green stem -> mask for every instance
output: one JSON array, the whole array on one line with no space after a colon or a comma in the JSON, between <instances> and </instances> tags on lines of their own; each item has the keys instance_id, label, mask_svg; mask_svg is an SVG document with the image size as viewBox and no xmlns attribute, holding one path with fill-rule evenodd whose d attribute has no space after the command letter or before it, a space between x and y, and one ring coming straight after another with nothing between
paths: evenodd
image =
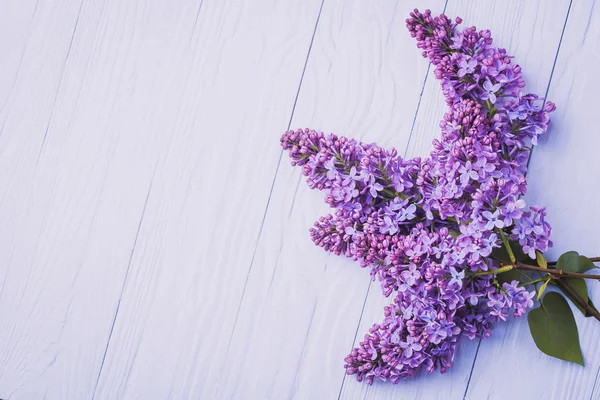
<instances>
[{"instance_id":1,"label":"green stem","mask_svg":"<svg viewBox=\"0 0 600 400\"><path fill-rule=\"evenodd\" d=\"M502 229L497 229L500 235L502 242L504 245L508 253L510 259L513 264L517 261L511 247Z\"/></svg>"},{"instance_id":2,"label":"green stem","mask_svg":"<svg viewBox=\"0 0 600 400\"><path fill-rule=\"evenodd\" d=\"M515 268L513 265L507 265L500 268L486 271L481 271L477 272L467 273L468 276L475 276L494 275L501 274L501 273L509 271Z\"/></svg>"},{"instance_id":3,"label":"green stem","mask_svg":"<svg viewBox=\"0 0 600 400\"><path fill-rule=\"evenodd\" d=\"M552 278L546 277L543 278L541 278L534 280L529 280L531 281L525 283L529 284L533 284L549 280L550 279Z\"/></svg>"},{"instance_id":4,"label":"green stem","mask_svg":"<svg viewBox=\"0 0 600 400\"><path fill-rule=\"evenodd\" d=\"M532 281L531 277L526 274L523 272L517 269L515 270L522 276L526 278L530 281Z\"/></svg>"}]
</instances>

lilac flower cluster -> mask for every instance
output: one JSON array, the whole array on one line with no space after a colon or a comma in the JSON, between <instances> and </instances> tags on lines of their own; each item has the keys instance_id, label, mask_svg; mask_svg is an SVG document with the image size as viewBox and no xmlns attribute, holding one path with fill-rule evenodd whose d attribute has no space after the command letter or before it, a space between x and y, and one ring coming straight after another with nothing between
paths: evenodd
<instances>
[{"instance_id":1,"label":"lilac flower cluster","mask_svg":"<svg viewBox=\"0 0 600 400\"><path fill-rule=\"evenodd\" d=\"M403 378L412 377L422 368L429 372L439 369L442 373L451 367L459 337L478 338L490 336L493 324L509 315L522 316L533 304L533 295L516 281L501 284L493 275L473 275L499 267L490 257L493 249L502 246L502 236L518 241L533 259L536 251L545 251L551 244L544 209L532 207L528 211L520 198L526 191L526 167L531 147L547 129L553 104L521 91L525 85L519 65L513 65L505 50L492 47L491 33L470 28L459 31L460 18L453 22L443 15L433 18L429 11L422 13L415 10L407 21L409 31L435 68L435 76L441 80L444 95L450 108L441 122L441 140L435 140L429 158L404 160L395 149L386 150L378 146L312 130L287 131L281 138L281 145L288 151L294 165L300 165L310 187L325 191L325 201L336 211L316 222L310 233L314 242L326 250L360 261L381 284L383 294L394 299L384 310L384 321L373 326L360 344L345 359L347 372L371 384L375 378L396 383Z\"/></svg>"}]
</instances>

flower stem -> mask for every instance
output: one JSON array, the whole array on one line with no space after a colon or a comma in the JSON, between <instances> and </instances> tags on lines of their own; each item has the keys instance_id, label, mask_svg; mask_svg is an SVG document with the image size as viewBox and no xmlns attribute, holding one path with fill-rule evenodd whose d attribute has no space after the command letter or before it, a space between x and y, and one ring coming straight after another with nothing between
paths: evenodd
<instances>
[{"instance_id":1,"label":"flower stem","mask_svg":"<svg viewBox=\"0 0 600 400\"><path fill-rule=\"evenodd\" d=\"M492 270L467 273L468 276L479 276L490 275L494 275L509 271L516 268L512 265L508 265Z\"/></svg>"},{"instance_id":2,"label":"flower stem","mask_svg":"<svg viewBox=\"0 0 600 400\"><path fill-rule=\"evenodd\" d=\"M549 280L549 278L543 277L544 278L540 278L535 280L531 280L527 282L524 283L528 284L533 284L543 282L547 280Z\"/></svg>"},{"instance_id":3,"label":"flower stem","mask_svg":"<svg viewBox=\"0 0 600 400\"><path fill-rule=\"evenodd\" d=\"M600 313L597 311L581 298L568 284L560 279L558 279L557 284L566 291L567 291L572 298L582 307L590 314L600 321Z\"/></svg>"},{"instance_id":4,"label":"flower stem","mask_svg":"<svg viewBox=\"0 0 600 400\"><path fill-rule=\"evenodd\" d=\"M510 259L513 264L515 264L516 260L515 256L509 243L502 229L498 229L502 242L504 245L506 249Z\"/></svg>"}]
</instances>

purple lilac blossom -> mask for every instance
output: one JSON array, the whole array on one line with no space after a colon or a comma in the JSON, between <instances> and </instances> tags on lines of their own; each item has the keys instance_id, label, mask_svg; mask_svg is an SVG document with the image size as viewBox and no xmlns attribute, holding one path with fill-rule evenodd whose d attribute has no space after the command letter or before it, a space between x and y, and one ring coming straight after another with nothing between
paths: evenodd
<instances>
[{"instance_id":1,"label":"purple lilac blossom","mask_svg":"<svg viewBox=\"0 0 600 400\"><path fill-rule=\"evenodd\" d=\"M505 50L493 47L490 31L478 31L473 27L459 30L460 17L453 22L443 14L434 18L428 10L423 13L415 10L406 21L409 32L417 41L417 46L435 67L435 75L440 81L449 110L440 123L441 138L433 141L433 150L427 158L403 159L395 149L386 150L378 146L308 129L286 132L281 139L282 148L288 150L293 165L301 166L310 188L325 191L325 200L334 210L334 214L321 217L310 231L312 241L326 250L360 261L362 267L369 267L373 278L380 281L383 294L393 300L384 309L384 321L373 325L362 341L345 359L346 372L370 384L376 379L396 383L401 379L415 376L419 370L446 372L452 365L459 337L488 338L494 324L510 315L521 316L533 305L533 295L515 281L501 284L491 275L474 276L469 273L498 268L498 263L489 258L493 249L502 245L499 234L503 232L521 245L530 258L552 246L550 225L545 221L545 209L536 207L526 209L520 197L526 193L526 168L531 148L548 128L548 114L555 109L554 105L522 90L525 86L520 67L512 64Z\"/></svg>"}]
</instances>

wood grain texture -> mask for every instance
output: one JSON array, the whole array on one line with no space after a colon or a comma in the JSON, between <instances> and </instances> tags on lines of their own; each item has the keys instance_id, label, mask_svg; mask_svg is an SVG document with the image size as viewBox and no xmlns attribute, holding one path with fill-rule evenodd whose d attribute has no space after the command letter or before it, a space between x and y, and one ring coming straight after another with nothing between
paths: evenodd
<instances>
[{"instance_id":1,"label":"wood grain texture","mask_svg":"<svg viewBox=\"0 0 600 400\"><path fill-rule=\"evenodd\" d=\"M0 369L0 399L354 399L600 399L600 357L595 354L596 322L577 315L586 368L553 360L535 350L524 319L498 325L491 340L462 342L454 367L447 375L426 375L397 385L379 384L369 387L344 376L343 358L381 316L386 300L358 263L325 252L312 244L307 229L328 210L321 193L311 191L279 147L279 135L288 127L311 127L398 149L409 157L427 155L446 107L438 85L403 23L415 1L313 0L295 1L185 0L175 3L167 0L0 0ZM600 248L595 229L599 193L589 182L600 174L595 155L594 95L600 90L596 77L599 63L600 12L592 0L503 1L419 0L418 7L463 17L465 24L491 29L497 46L506 47L522 67L530 90L550 97L558 106L549 135L536 148L531 165L528 202L547 204L556 244L552 257L572 248L596 256Z\"/></svg>"},{"instance_id":2,"label":"wood grain texture","mask_svg":"<svg viewBox=\"0 0 600 400\"><path fill-rule=\"evenodd\" d=\"M2 274L0 341L0 398L90 398L97 392L103 398L122 387L97 386L106 359L108 370L130 365L127 356L116 362L106 353L136 244L147 245L145 236L138 238L154 177L162 200L171 196L175 208L186 195L167 191L166 182L182 183L204 191L188 207L216 216L225 193L234 194L240 215L231 211L221 223L222 229L240 219L237 236L252 241L239 226L244 225L257 235L270 186L264 175L273 177L279 154L278 142L263 140L261 134L287 124L319 7L316 2L290 7L279 5L279 16L267 2L262 9L221 2L203 4L210 13L201 16L199 1L174 9L169 2L94 2L51 5L40 17L40 47L47 50L35 58L37 69L51 68L54 55L59 58L57 83L29 76L12 98L2 137ZM202 218L194 223L196 231L186 236L195 249L204 242L206 262L188 257L185 264L170 259L166 265L183 286L200 263L216 273L227 271L215 258L224 254L223 246L209 257L208 249L218 222ZM164 161L171 160L191 161L194 170L172 169L172 175L164 173ZM192 292L201 306L219 300L207 297L199 285ZM192 221L179 211L167 218L185 227ZM226 180L238 171L255 171L255 181L245 178ZM256 141L254 153L264 152L271 157L259 158L247 150L250 141ZM154 277L155 264L144 264L147 279ZM260 13L277 18L261 27ZM185 330L200 340L199 327ZM164 227L153 225L151 231L166 235ZM191 342L182 342L181 350L190 353ZM153 389L171 390L161 380ZM175 284L170 293L184 294ZM208 285L216 285L206 276L201 281ZM186 320L197 313L184 310ZM202 376L191 369L187 377ZM245 254L234 248L230 255ZM39 105L41 95L50 100ZM161 369L164 359L153 364ZM40 85L45 92L32 91ZM70 25L59 31L69 18ZM166 346L156 348L162 355ZM135 319L126 324L135 328ZM219 164L226 155L230 161ZM208 173L221 168L221 174ZM250 263L241 257L240 265Z\"/></svg>"},{"instance_id":3,"label":"wood grain texture","mask_svg":"<svg viewBox=\"0 0 600 400\"><path fill-rule=\"evenodd\" d=\"M138 398L213 398L220 377L231 368L225 361L248 274L253 265L255 251L280 154L277 132L288 125L320 8L320 0L285 4L272 1L248 2L204 0L187 35L176 38L186 46L184 59L166 62L177 70L176 88L171 82L171 92L181 100L162 112L164 134L173 135L159 157L144 219L141 224L95 397L105 399ZM170 4L166 1L145 14L151 27Z\"/></svg>"}]
</instances>

